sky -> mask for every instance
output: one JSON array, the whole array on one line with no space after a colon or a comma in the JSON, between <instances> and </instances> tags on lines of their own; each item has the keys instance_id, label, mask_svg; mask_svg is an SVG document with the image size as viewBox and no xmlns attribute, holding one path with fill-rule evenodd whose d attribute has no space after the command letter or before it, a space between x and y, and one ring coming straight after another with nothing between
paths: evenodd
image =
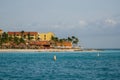
<instances>
[{"instance_id":1,"label":"sky","mask_svg":"<svg viewBox=\"0 0 120 80\"><path fill-rule=\"evenodd\" d=\"M120 4L120 0L0 0L0 29L1 29L6 32L11 31L23 31L21 30L28 31L47 32L53 32L55 33L57 37L64 38L68 37L69 36L74 36L78 37L80 41L79 44L81 46L84 48L120 48Z\"/></svg>"}]
</instances>

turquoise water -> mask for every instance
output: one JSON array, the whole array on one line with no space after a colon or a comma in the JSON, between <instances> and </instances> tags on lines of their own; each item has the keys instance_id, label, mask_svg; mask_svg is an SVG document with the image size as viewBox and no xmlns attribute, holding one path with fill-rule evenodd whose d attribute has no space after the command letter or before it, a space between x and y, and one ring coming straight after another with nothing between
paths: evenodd
<instances>
[{"instance_id":1,"label":"turquoise water","mask_svg":"<svg viewBox=\"0 0 120 80\"><path fill-rule=\"evenodd\" d=\"M60 53L55 52L51 53L51 52L13 52L0 52L0 80L120 80L120 50L107 50L99 53L101 54L98 56L97 57L98 52L58 52ZM53 60L53 56L55 55L57 56L57 60L55 61Z\"/></svg>"}]
</instances>

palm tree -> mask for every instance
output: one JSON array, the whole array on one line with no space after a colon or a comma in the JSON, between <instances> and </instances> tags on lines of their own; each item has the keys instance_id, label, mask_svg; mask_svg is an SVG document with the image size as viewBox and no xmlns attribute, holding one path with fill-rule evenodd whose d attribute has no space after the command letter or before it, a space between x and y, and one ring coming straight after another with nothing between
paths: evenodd
<instances>
[{"instance_id":1,"label":"palm tree","mask_svg":"<svg viewBox=\"0 0 120 80\"><path fill-rule=\"evenodd\" d=\"M72 42L72 38L68 37L67 40L68 41Z\"/></svg>"},{"instance_id":2,"label":"palm tree","mask_svg":"<svg viewBox=\"0 0 120 80\"><path fill-rule=\"evenodd\" d=\"M14 39L16 35L14 31Z\"/></svg>"},{"instance_id":3,"label":"palm tree","mask_svg":"<svg viewBox=\"0 0 120 80\"><path fill-rule=\"evenodd\" d=\"M55 47L56 46L58 41L59 41L59 38L57 37L52 36L51 40L51 44Z\"/></svg>"},{"instance_id":4,"label":"palm tree","mask_svg":"<svg viewBox=\"0 0 120 80\"><path fill-rule=\"evenodd\" d=\"M72 36L72 39L75 39L75 36Z\"/></svg>"},{"instance_id":5,"label":"palm tree","mask_svg":"<svg viewBox=\"0 0 120 80\"><path fill-rule=\"evenodd\" d=\"M5 31L2 35L2 41L6 43L7 41L8 43L8 35Z\"/></svg>"},{"instance_id":6,"label":"palm tree","mask_svg":"<svg viewBox=\"0 0 120 80\"><path fill-rule=\"evenodd\" d=\"M77 45L79 41L79 39L77 37L73 36L72 37L72 42L74 46L78 46Z\"/></svg>"},{"instance_id":7,"label":"palm tree","mask_svg":"<svg viewBox=\"0 0 120 80\"><path fill-rule=\"evenodd\" d=\"M64 38L61 40L65 41L69 40Z\"/></svg>"},{"instance_id":8,"label":"palm tree","mask_svg":"<svg viewBox=\"0 0 120 80\"><path fill-rule=\"evenodd\" d=\"M61 44L64 40L63 39L59 39L59 41Z\"/></svg>"},{"instance_id":9,"label":"palm tree","mask_svg":"<svg viewBox=\"0 0 120 80\"><path fill-rule=\"evenodd\" d=\"M31 40L30 33L29 31L28 36L28 40Z\"/></svg>"},{"instance_id":10,"label":"palm tree","mask_svg":"<svg viewBox=\"0 0 120 80\"><path fill-rule=\"evenodd\" d=\"M21 34L21 38L25 37L24 36L24 31L22 29Z\"/></svg>"},{"instance_id":11,"label":"palm tree","mask_svg":"<svg viewBox=\"0 0 120 80\"><path fill-rule=\"evenodd\" d=\"M23 38L20 38L20 43L25 43L25 42Z\"/></svg>"},{"instance_id":12,"label":"palm tree","mask_svg":"<svg viewBox=\"0 0 120 80\"><path fill-rule=\"evenodd\" d=\"M2 37L0 37L0 48L2 45Z\"/></svg>"},{"instance_id":13,"label":"palm tree","mask_svg":"<svg viewBox=\"0 0 120 80\"><path fill-rule=\"evenodd\" d=\"M19 38L17 37L14 38L14 43L16 43L18 45L20 42Z\"/></svg>"},{"instance_id":14,"label":"palm tree","mask_svg":"<svg viewBox=\"0 0 120 80\"><path fill-rule=\"evenodd\" d=\"M13 41L13 38L11 37L9 37L9 41Z\"/></svg>"},{"instance_id":15,"label":"palm tree","mask_svg":"<svg viewBox=\"0 0 120 80\"><path fill-rule=\"evenodd\" d=\"M58 39L60 38L52 36L52 40L56 42L60 40Z\"/></svg>"},{"instance_id":16,"label":"palm tree","mask_svg":"<svg viewBox=\"0 0 120 80\"><path fill-rule=\"evenodd\" d=\"M78 38L74 38L76 39L73 41L74 42L72 43L77 45L79 41Z\"/></svg>"}]
</instances>

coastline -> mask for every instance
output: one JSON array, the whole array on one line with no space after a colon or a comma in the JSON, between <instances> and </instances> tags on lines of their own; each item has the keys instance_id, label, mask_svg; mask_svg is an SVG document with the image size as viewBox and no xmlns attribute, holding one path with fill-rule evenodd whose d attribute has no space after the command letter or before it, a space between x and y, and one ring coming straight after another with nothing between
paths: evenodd
<instances>
[{"instance_id":1,"label":"coastline","mask_svg":"<svg viewBox=\"0 0 120 80\"><path fill-rule=\"evenodd\" d=\"M100 50L88 50L74 49L0 49L0 52L96 52Z\"/></svg>"}]
</instances>

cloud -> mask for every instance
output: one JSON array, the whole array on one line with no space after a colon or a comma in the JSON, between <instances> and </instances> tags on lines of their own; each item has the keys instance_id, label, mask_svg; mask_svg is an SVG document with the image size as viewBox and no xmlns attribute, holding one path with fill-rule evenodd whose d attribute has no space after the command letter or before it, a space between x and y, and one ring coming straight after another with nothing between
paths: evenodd
<instances>
[{"instance_id":1,"label":"cloud","mask_svg":"<svg viewBox=\"0 0 120 80\"><path fill-rule=\"evenodd\" d=\"M51 26L53 27L51 28L60 28L61 26L56 24Z\"/></svg>"},{"instance_id":2,"label":"cloud","mask_svg":"<svg viewBox=\"0 0 120 80\"><path fill-rule=\"evenodd\" d=\"M105 22L105 24L109 25L113 25L112 26L117 24L117 21L116 21L112 19L106 19Z\"/></svg>"},{"instance_id":3,"label":"cloud","mask_svg":"<svg viewBox=\"0 0 120 80\"><path fill-rule=\"evenodd\" d=\"M80 20L79 23L80 27L81 25L82 27L87 25L87 22L83 20Z\"/></svg>"}]
</instances>

